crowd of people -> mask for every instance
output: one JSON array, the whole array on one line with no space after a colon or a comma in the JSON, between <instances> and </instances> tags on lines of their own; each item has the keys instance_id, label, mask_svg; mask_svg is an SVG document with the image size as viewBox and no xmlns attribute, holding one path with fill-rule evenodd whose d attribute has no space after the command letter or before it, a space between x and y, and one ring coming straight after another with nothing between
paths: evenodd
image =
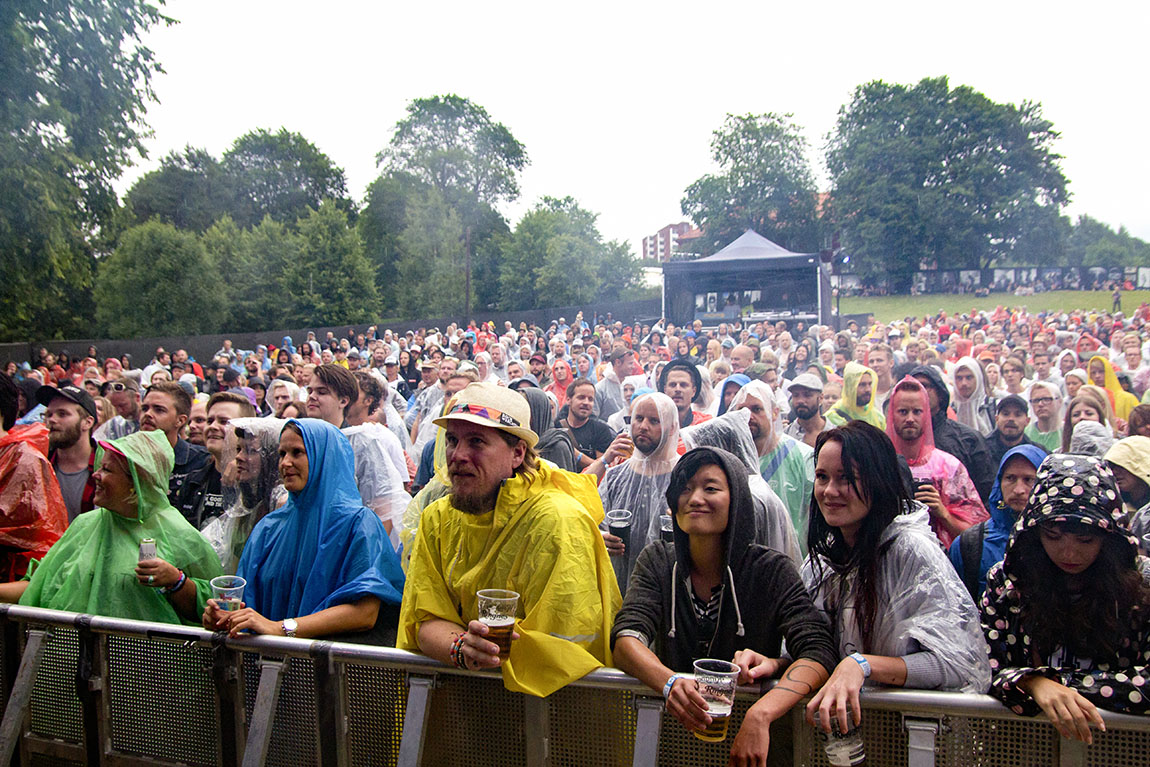
<instances>
[{"instance_id":1,"label":"crowd of people","mask_svg":"<svg viewBox=\"0 0 1150 767\"><path fill-rule=\"evenodd\" d=\"M1064 736L1088 742L1104 723L1097 710L1150 713L1144 689L1150 676L1150 434L1150 306L1129 316L1099 312L1032 315L1022 308L834 328L800 323L641 324L578 316L539 327L471 323L402 333L380 328L241 351L228 342L207 362L160 348L144 367L90 350L82 360L50 354L0 374L0 510L4 518L0 601L204 627L213 630L393 645L467 669L500 669L507 689L544 697L598 667L615 665L664 695L670 714L697 733L713 719L689 671L700 657L730 660L743 681L779 680L747 713L730 749L733 764L765 764L771 723L806 698L807 719L846 730L861 722L860 691L874 685L994 694L1018 714L1045 713ZM511 652L504 655L480 616L477 593L486 588L519 593ZM211 578L236 573L247 583L239 610L212 597ZM155 540L155 554L139 555L145 539Z\"/></svg>"}]
</instances>

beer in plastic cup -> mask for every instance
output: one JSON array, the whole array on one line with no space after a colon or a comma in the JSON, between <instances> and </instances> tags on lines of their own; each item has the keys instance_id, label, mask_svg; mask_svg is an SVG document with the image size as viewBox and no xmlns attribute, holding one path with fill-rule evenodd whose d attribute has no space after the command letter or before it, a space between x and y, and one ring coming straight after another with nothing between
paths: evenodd
<instances>
[{"instance_id":1,"label":"beer in plastic cup","mask_svg":"<svg viewBox=\"0 0 1150 767\"><path fill-rule=\"evenodd\" d=\"M504 661L508 658L512 641L512 633L515 625L517 604L520 595L515 591L496 589L486 589L477 592L478 608L478 620L489 628L489 632L485 638L499 646L499 658Z\"/></svg>"},{"instance_id":2,"label":"beer in plastic cup","mask_svg":"<svg viewBox=\"0 0 1150 767\"><path fill-rule=\"evenodd\" d=\"M703 730L694 732L695 737L706 742L719 742L725 740L732 710L739 672L739 666L726 661L714 659L701 659L694 662L694 676L700 693L707 705L707 713L711 718L711 723Z\"/></svg>"},{"instance_id":3,"label":"beer in plastic cup","mask_svg":"<svg viewBox=\"0 0 1150 767\"><path fill-rule=\"evenodd\" d=\"M660 518L660 534L661 540L669 543L673 543L673 518L668 514L663 514Z\"/></svg>"},{"instance_id":4,"label":"beer in plastic cup","mask_svg":"<svg viewBox=\"0 0 1150 767\"><path fill-rule=\"evenodd\" d=\"M231 611L239 610L242 602L243 592L247 581L241 577L233 575L226 575L213 578L209 583L220 610Z\"/></svg>"},{"instance_id":5,"label":"beer in plastic cup","mask_svg":"<svg viewBox=\"0 0 1150 767\"><path fill-rule=\"evenodd\" d=\"M835 767L865 767L866 763L865 747L860 727L854 725L852 707L847 704L847 715L851 725L846 734L842 733L838 717L832 711L831 720L831 733L827 733L819 726L820 712L816 711L814 715L816 739L822 744L829 764Z\"/></svg>"},{"instance_id":6,"label":"beer in plastic cup","mask_svg":"<svg viewBox=\"0 0 1150 767\"><path fill-rule=\"evenodd\" d=\"M609 528L609 533L621 539L626 551L630 546L630 537L632 517L632 511L621 509L617 509L607 512L606 517Z\"/></svg>"}]
</instances>

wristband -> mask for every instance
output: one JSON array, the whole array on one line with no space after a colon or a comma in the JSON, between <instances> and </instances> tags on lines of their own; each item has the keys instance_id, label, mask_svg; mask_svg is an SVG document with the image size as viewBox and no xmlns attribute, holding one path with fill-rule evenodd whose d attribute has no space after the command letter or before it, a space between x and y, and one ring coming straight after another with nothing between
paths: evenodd
<instances>
[{"instance_id":1,"label":"wristband","mask_svg":"<svg viewBox=\"0 0 1150 767\"><path fill-rule=\"evenodd\" d=\"M667 681L664 686L662 693L664 699L667 699L675 683L678 679L691 677L688 674L674 673Z\"/></svg>"},{"instance_id":2,"label":"wristband","mask_svg":"<svg viewBox=\"0 0 1150 767\"><path fill-rule=\"evenodd\" d=\"M861 653L855 652L848 656L850 658L859 664L864 674L864 678L870 678L872 670L869 662Z\"/></svg>"},{"instance_id":3,"label":"wristband","mask_svg":"<svg viewBox=\"0 0 1150 767\"><path fill-rule=\"evenodd\" d=\"M166 595L172 594L180 590L186 582L187 578L186 573L180 570L180 577L174 584L168 587L163 587L160 589L160 593Z\"/></svg>"},{"instance_id":4,"label":"wristband","mask_svg":"<svg viewBox=\"0 0 1150 767\"><path fill-rule=\"evenodd\" d=\"M453 642L449 653L451 662L458 668L462 669L466 668L466 660L462 652L462 647L464 640L465 634L460 634Z\"/></svg>"}]
</instances>

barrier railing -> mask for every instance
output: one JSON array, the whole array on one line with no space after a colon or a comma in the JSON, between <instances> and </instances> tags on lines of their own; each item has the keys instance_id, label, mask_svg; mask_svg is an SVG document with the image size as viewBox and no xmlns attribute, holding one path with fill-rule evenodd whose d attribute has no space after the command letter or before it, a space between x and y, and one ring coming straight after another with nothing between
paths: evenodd
<instances>
[{"instance_id":1,"label":"barrier railing","mask_svg":"<svg viewBox=\"0 0 1150 767\"><path fill-rule=\"evenodd\" d=\"M0 731L0 765L17 755L21 764L196 765L518 765L523 767L605 765L726 765L729 744L703 744L665 713L660 696L618 670L599 670L544 699L506 692L497 673L458 671L416 654L388 648L272 637L229 638L192 628L0 605L0 678L5 693ZM1104 713L1108 732L1096 734L1092 747L1060 738L1047 721L1018 717L988 696L900 690L866 691L862 697L868 765L1025 767L1047 765L1088 767L1150 764L1150 718ZM812 731L797 710L772 727L770 765L827 765ZM741 689L729 731L733 736L760 689Z\"/></svg>"}]
</instances>

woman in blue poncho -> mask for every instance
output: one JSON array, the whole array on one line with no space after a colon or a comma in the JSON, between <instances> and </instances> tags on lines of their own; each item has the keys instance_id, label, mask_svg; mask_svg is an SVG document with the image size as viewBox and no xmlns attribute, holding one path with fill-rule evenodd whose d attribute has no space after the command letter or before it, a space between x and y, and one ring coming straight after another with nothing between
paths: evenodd
<instances>
[{"instance_id":1,"label":"woman in blue poncho","mask_svg":"<svg viewBox=\"0 0 1150 767\"><path fill-rule=\"evenodd\" d=\"M247 581L241 610L223 611L214 599L209 601L202 620L206 629L227 630L234 636L242 631L307 638L328 637L374 644L393 644L405 577L379 518L361 504L354 477L354 455L348 439L330 424L317 419L289 420L280 437L279 470L290 499L283 507L261 519L248 539L236 572Z\"/></svg>"}]
</instances>

